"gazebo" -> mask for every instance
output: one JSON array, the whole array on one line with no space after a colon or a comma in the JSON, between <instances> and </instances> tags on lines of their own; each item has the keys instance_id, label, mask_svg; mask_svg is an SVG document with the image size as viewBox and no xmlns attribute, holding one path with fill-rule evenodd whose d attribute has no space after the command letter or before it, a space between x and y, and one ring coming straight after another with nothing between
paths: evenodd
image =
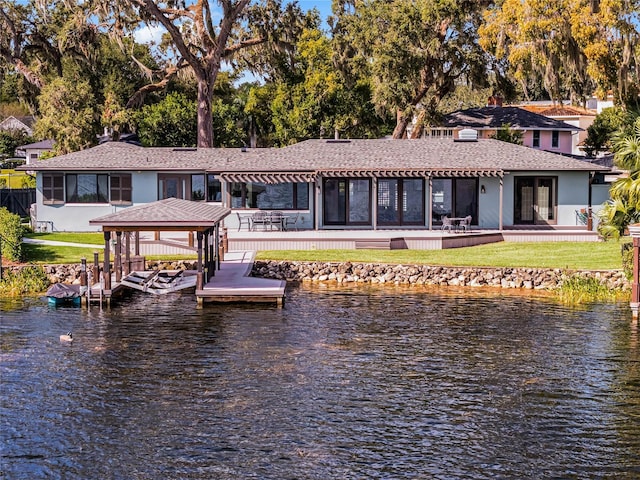
<instances>
[{"instance_id":1,"label":"gazebo","mask_svg":"<svg viewBox=\"0 0 640 480\"><path fill-rule=\"evenodd\" d=\"M139 231L166 231L197 232L197 273L196 289L202 289L219 268L220 256L218 239L220 222L230 213L230 209L220 206L205 203L172 198L167 198L156 202L125 208L117 212L90 220L89 224L102 227L105 241L103 270L104 290L106 295L111 293L110 240L115 231L114 261L115 281L120 283L123 273L122 250L123 233L135 232L135 255L139 257ZM125 234L125 274L129 274L130 258L130 236Z\"/></svg>"}]
</instances>

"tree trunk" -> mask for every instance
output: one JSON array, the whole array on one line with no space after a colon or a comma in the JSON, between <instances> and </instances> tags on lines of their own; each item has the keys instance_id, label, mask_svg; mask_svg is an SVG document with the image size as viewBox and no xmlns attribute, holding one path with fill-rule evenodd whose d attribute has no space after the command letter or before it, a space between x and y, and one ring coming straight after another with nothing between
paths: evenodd
<instances>
[{"instance_id":1,"label":"tree trunk","mask_svg":"<svg viewBox=\"0 0 640 480\"><path fill-rule=\"evenodd\" d=\"M406 130L408 125L411 120L409 116L402 113L402 111L398 110L397 115L397 121L396 126L393 132L392 137L394 139L401 139L406 138Z\"/></svg>"},{"instance_id":2,"label":"tree trunk","mask_svg":"<svg viewBox=\"0 0 640 480\"><path fill-rule=\"evenodd\" d=\"M197 120L197 146L200 148L212 148L214 145L214 141L212 123L212 90L214 82L206 78L198 78Z\"/></svg>"}]
</instances>

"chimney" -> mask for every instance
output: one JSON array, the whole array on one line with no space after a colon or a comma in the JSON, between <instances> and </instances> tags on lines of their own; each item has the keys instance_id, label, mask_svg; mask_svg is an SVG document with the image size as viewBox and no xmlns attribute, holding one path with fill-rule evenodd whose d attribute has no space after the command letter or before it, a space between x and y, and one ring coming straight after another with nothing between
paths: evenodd
<instances>
[{"instance_id":1,"label":"chimney","mask_svg":"<svg viewBox=\"0 0 640 480\"><path fill-rule=\"evenodd\" d=\"M336 127L334 130L334 139L337 140L340 138L339 133L339 131Z\"/></svg>"},{"instance_id":2,"label":"chimney","mask_svg":"<svg viewBox=\"0 0 640 480\"><path fill-rule=\"evenodd\" d=\"M488 102L487 105L490 106L495 106L502 107L503 101L502 97L494 95L493 95L488 98Z\"/></svg>"}]
</instances>

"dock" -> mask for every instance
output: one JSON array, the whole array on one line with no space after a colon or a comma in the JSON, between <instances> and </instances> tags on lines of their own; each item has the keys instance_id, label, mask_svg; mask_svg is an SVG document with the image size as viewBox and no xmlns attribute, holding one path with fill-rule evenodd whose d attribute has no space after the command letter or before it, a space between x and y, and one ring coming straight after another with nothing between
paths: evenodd
<instances>
[{"instance_id":1,"label":"dock","mask_svg":"<svg viewBox=\"0 0 640 480\"><path fill-rule=\"evenodd\" d=\"M220 268L200 290L196 289L195 293L199 305L209 302L237 302L260 303L274 303L281 308L284 304L286 282L282 280L258 278L249 276L251 272L256 255L256 251L231 251L224 254L224 260L220 263Z\"/></svg>"}]
</instances>

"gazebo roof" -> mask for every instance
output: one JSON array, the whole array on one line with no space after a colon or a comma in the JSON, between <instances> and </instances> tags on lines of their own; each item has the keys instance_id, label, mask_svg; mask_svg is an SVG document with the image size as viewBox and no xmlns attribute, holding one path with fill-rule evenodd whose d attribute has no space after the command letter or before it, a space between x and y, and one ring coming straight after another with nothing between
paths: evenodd
<instances>
[{"instance_id":1,"label":"gazebo roof","mask_svg":"<svg viewBox=\"0 0 640 480\"><path fill-rule=\"evenodd\" d=\"M114 213L90 220L88 224L102 226L103 231L153 231L158 230L205 231L214 227L232 211L222 206L173 198L162 200L137 206L129 207Z\"/></svg>"}]
</instances>

